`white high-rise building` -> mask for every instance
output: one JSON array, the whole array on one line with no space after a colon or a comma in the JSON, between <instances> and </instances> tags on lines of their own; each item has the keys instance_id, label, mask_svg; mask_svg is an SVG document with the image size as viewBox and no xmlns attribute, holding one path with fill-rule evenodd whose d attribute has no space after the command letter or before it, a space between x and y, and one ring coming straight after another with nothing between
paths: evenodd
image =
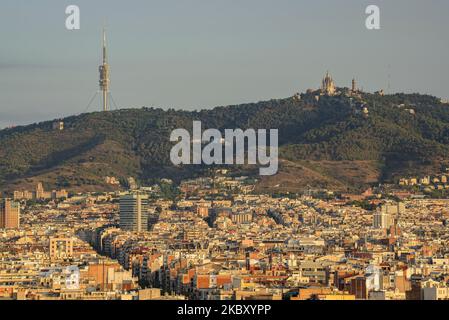
<instances>
[{"instance_id":1,"label":"white high-rise building","mask_svg":"<svg viewBox=\"0 0 449 320\"><path fill-rule=\"evenodd\" d=\"M373 227L380 229L388 229L395 224L395 220L399 217L400 214L404 213L405 209L404 203L400 203L394 204L386 204L381 207L379 211L375 212L373 218Z\"/></svg>"},{"instance_id":2,"label":"white high-rise building","mask_svg":"<svg viewBox=\"0 0 449 320\"><path fill-rule=\"evenodd\" d=\"M121 230L137 232L143 232L148 230L148 196L140 193L132 193L122 196L120 199L120 228Z\"/></svg>"},{"instance_id":3,"label":"white high-rise building","mask_svg":"<svg viewBox=\"0 0 449 320\"><path fill-rule=\"evenodd\" d=\"M392 216L392 215L382 212L375 212L374 215L373 227L379 229L389 229L394 223L394 219Z\"/></svg>"}]
</instances>

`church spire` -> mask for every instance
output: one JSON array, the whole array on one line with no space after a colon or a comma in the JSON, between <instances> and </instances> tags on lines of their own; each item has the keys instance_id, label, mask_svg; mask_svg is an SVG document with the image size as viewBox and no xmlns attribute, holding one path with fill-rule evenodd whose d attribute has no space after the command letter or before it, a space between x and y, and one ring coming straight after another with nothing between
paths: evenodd
<instances>
[{"instance_id":1,"label":"church spire","mask_svg":"<svg viewBox=\"0 0 449 320\"><path fill-rule=\"evenodd\" d=\"M322 82L322 87L321 89L322 93L326 94L327 95L334 95L336 91L336 87L334 82L328 71L327 71L326 75Z\"/></svg>"}]
</instances>

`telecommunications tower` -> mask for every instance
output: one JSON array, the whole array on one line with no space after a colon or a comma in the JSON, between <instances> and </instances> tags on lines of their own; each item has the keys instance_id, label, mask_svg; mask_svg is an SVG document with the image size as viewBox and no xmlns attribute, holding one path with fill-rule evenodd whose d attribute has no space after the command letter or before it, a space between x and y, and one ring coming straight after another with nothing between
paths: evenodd
<instances>
[{"instance_id":1,"label":"telecommunications tower","mask_svg":"<svg viewBox=\"0 0 449 320\"><path fill-rule=\"evenodd\" d=\"M107 31L103 30L103 59L102 64L99 68L100 78L99 83L101 92L102 90L102 95L103 111L109 111L110 109L109 99L108 99L110 88L110 77L109 79L110 68L107 59L107 49L106 36L106 32Z\"/></svg>"}]
</instances>

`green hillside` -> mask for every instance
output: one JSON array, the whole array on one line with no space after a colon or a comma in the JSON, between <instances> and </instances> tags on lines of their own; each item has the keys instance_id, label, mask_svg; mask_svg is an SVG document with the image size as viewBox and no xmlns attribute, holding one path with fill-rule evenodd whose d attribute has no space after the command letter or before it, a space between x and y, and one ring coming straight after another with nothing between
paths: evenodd
<instances>
[{"instance_id":1,"label":"green hillside","mask_svg":"<svg viewBox=\"0 0 449 320\"><path fill-rule=\"evenodd\" d=\"M149 108L120 110L104 113L89 113L64 119L65 131L53 130L51 121L0 131L0 188L10 190L43 180L49 187L63 187L68 189L97 190L106 188L104 178L111 175L120 178L133 176L144 183L158 177L169 177L178 180L201 172L201 167L185 166L176 169L170 164L169 153L172 145L169 141L171 130L178 128L191 129L193 120L202 120L204 128L217 128L223 130L229 128L279 129L280 156L284 161L278 178L281 182L284 175L299 186L312 184L343 189L350 187L362 187L380 180L391 180L397 175L414 174L431 171L449 159L449 106L430 96L414 94L410 95L400 94L384 96L367 94L352 99L347 96L329 97L323 96L317 101L314 93L302 94L301 100L291 98L192 112ZM365 106L368 110L368 116L362 112Z\"/></svg>"}]
</instances>

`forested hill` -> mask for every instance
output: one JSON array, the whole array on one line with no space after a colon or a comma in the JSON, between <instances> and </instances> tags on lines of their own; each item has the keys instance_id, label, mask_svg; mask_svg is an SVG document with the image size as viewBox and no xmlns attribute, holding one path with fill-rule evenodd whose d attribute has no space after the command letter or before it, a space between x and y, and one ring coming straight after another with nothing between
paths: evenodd
<instances>
[{"instance_id":1,"label":"forested hill","mask_svg":"<svg viewBox=\"0 0 449 320\"><path fill-rule=\"evenodd\" d=\"M449 158L449 105L441 103L437 98L425 95L411 94L401 94L382 96L374 94L363 94L352 98L346 95L331 97L323 96L318 99L315 93L307 93L298 98L290 98L190 112L149 108L121 110L84 114L63 119L65 127L63 131L53 129L53 121L8 129L0 130L0 189L12 190L41 180L50 187L83 188L94 190L105 188L105 176L113 176L122 179L132 175L142 182L149 182L152 178L167 177L178 179L196 174L199 168L187 166L173 169L169 157L172 144L169 140L171 130L178 128L191 129L193 120L201 120L204 128L231 129L238 128L279 129L280 157L286 160L281 167L278 182L287 176L293 188L295 178L297 188L303 179L307 185L332 186L343 188L356 184L362 187L377 180L394 179L395 175L417 174L435 169Z\"/></svg>"}]
</instances>

